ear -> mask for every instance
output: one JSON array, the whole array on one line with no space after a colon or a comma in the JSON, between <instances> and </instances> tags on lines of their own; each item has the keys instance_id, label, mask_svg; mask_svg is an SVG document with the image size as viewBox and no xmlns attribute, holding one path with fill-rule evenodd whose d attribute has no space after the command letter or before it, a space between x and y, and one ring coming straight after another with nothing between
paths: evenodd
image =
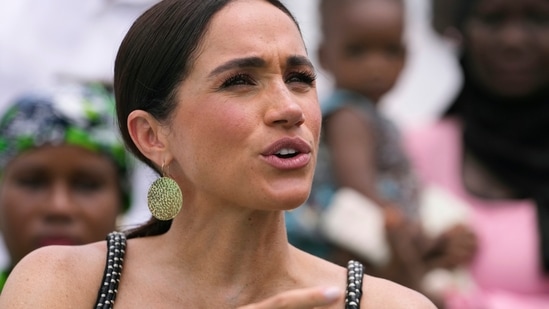
<instances>
[{"instance_id":1,"label":"ear","mask_svg":"<svg viewBox=\"0 0 549 309\"><path fill-rule=\"evenodd\" d=\"M136 146L142 154L158 166L161 166L163 163L171 161L169 149L166 142L166 130L159 121L150 114L142 110L133 110L128 117L127 124L130 136Z\"/></svg>"}]
</instances>

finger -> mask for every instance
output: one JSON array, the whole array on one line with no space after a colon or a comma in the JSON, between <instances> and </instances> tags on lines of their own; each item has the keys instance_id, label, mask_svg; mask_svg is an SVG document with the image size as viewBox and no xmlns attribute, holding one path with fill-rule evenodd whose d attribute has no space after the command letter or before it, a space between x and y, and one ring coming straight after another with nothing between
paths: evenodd
<instances>
[{"instance_id":1,"label":"finger","mask_svg":"<svg viewBox=\"0 0 549 309\"><path fill-rule=\"evenodd\" d=\"M342 297L344 292L340 289L335 287L316 287L314 288L308 288L292 290L281 293L267 299L261 302L240 307L237 309L311 309L316 307L329 305L334 303Z\"/></svg>"}]
</instances>

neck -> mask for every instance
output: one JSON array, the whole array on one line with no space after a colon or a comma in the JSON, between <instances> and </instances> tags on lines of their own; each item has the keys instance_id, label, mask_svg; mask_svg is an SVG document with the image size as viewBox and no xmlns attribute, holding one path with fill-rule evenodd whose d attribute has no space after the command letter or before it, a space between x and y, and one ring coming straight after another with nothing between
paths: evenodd
<instances>
[{"instance_id":1,"label":"neck","mask_svg":"<svg viewBox=\"0 0 549 309\"><path fill-rule=\"evenodd\" d=\"M281 270L290 268L292 247L288 245L283 215L283 211L264 211L252 210L245 212L240 209L222 209L217 208L207 212L204 208L193 208L200 211L182 212L174 221L170 230L163 238L169 248L175 248L171 261L177 269L183 269L187 278L195 277L211 287L215 286L219 287L256 285L262 281L271 281L283 277L287 277L287 273L282 275Z\"/></svg>"}]
</instances>

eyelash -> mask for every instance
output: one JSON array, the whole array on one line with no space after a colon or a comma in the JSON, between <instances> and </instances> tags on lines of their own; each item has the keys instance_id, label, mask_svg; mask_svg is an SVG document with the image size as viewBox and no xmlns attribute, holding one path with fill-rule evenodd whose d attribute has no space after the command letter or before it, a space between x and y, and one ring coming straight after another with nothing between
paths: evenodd
<instances>
[{"instance_id":1,"label":"eyelash","mask_svg":"<svg viewBox=\"0 0 549 309\"><path fill-rule=\"evenodd\" d=\"M253 80L252 79L248 74L239 73L234 75L233 75L226 79L222 84L220 88L221 89L227 88L233 86L243 85L242 81L248 84L254 84Z\"/></svg>"},{"instance_id":2,"label":"eyelash","mask_svg":"<svg viewBox=\"0 0 549 309\"><path fill-rule=\"evenodd\" d=\"M253 79L250 75L242 73L237 74L233 75L226 79L218 89L223 89L228 88L233 86L248 85L256 85ZM295 72L291 72L285 82L292 82L291 79L297 78L298 80L294 82L304 83L309 86L313 86L317 78L316 74L306 71L297 71Z\"/></svg>"},{"instance_id":3,"label":"eyelash","mask_svg":"<svg viewBox=\"0 0 549 309\"><path fill-rule=\"evenodd\" d=\"M298 71L296 72L292 72L287 80L287 81L293 78L298 78L300 82L310 86L313 86L317 78L315 73L314 73L307 71Z\"/></svg>"}]
</instances>

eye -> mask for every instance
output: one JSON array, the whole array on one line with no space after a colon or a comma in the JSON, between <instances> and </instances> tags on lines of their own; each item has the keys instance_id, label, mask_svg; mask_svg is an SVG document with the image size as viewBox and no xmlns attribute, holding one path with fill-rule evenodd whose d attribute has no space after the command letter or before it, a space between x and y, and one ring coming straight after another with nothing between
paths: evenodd
<instances>
[{"instance_id":1,"label":"eye","mask_svg":"<svg viewBox=\"0 0 549 309\"><path fill-rule=\"evenodd\" d=\"M502 25L505 21L507 17L504 13L500 12L490 12L488 13L478 14L477 19L483 24L490 27L498 27Z\"/></svg>"},{"instance_id":2,"label":"eye","mask_svg":"<svg viewBox=\"0 0 549 309\"><path fill-rule=\"evenodd\" d=\"M47 187L48 185L48 180L47 178L36 175L32 176L27 176L21 177L16 180L16 182L18 186L27 190L31 190L36 191Z\"/></svg>"},{"instance_id":3,"label":"eye","mask_svg":"<svg viewBox=\"0 0 549 309\"><path fill-rule=\"evenodd\" d=\"M103 190L111 184L110 178L110 174L106 174L98 171L81 170L74 173L69 180L72 190L85 194L92 194L99 191Z\"/></svg>"},{"instance_id":4,"label":"eye","mask_svg":"<svg viewBox=\"0 0 549 309\"><path fill-rule=\"evenodd\" d=\"M219 89L223 89L236 86L247 85L255 85L255 82L251 76L247 74L240 73L231 76L224 81Z\"/></svg>"},{"instance_id":5,"label":"eye","mask_svg":"<svg viewBox=\"0 0 549 309\"><path fill-rule=\"evenodd\" d=\"M75 190L80 192L87 193L91 193L99 191L104 187L104 182L103 182L99 180L90 179L86 179L84 180L75 180L72 185Z\"/></svg>"},{"instance_id":6,"label":"eye","mask_svg":"<svg viewBox=\"0 0 549 309\"><path fill-rule=\"evenodd\" d=\"M385 47L386 56L387 55L393 57L399 57L403 55L404 53L404 49L402 45L394 44L392 44Z\"/></svg>"},{"instance_id":7,"label":"eye","mask_svg":"<svg viewBox=\"0 0 549 309\"><path fill-rule=\"evenodd\" d=\"M345 49L345 54L349 57L358 57L367 52L367 47L362 44L349 44Z\"/></svg>"},{"instance_id":8,"label":"eye","mask_svg":"<svg viewBox=\"0 0 549 309\"><path fill-rule=\"evenodd\" d=\"M525 19L525 23L530 26L539 27L547 27L549 24L549 16L546 12L540 11L531 11L526 14Z\"/></svg>"},{"instance_id":9,"label":"eye","mask_svg":"<svg viewBox=\"0 0 549 309\"><path fill-rule=\"evenodd\" d=\"M286 80L287 83L299 83L304 84L310 86L314 86L316 79L316 74L312 72L304 71L296 71L298 72L293 72L289 74Z\"/></svg>"}]
</instances>

